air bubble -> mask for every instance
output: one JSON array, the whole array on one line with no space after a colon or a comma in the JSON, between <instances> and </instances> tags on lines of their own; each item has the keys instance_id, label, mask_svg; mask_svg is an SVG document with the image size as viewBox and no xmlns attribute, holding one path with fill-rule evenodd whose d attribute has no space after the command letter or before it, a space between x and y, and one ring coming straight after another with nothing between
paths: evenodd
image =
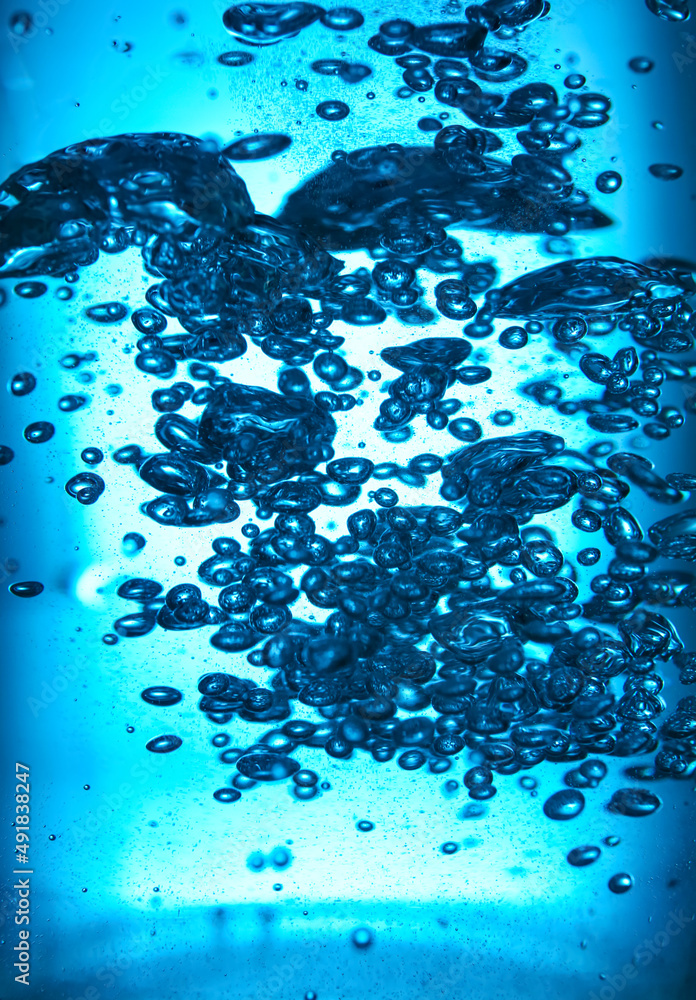
<instances>
[{"instance_id":1,"label":"air bubble","mask_svg":"<svg viewBox=\"0 0 696 1000\"><path fill-rule=\"evenodd\" d=\"M182 699L182 692L175 688L166 686L153 686L143 690L140 697L149 704L157 706L171 706L179 703Z\"/></svg>"},{"instance_id":2,"label":"air bubble","mask_svg":"<svg viewBox=\"0 0 696 1000\"><path fill-rule=\"evenodd\" d=\"M21 372L12 377L10 384L10 391L15 396L21 397L29 394L36 388L36 378L32 373L26 372Z\"/></svg>"},{"instance_id":3,"label":"air bubble","mask_svg":"<svg viewBox=\"0 0 696 1000\"><path fill-rule=\"evenodd\" d=\"M572 849L568 854L567 859L568 863L575 867L585 867L595 862L600 856L601 852L599 848L594 846L583 846Z\"/></svg>"},{"instance_id":4,"label":"air bubble","mask_svg":"<svg viewBox=\"0 0 696 1000\"><path fill-rule=\"evenodd\" d=\"M658 810L661 805L661 801L657 795L645 789L633 788L625 788L617 791L613 794L608 806L610 812L631 817L644 817L652 814Z\"/></svg>"},{"instance_id":5,"label":"air bubble","mask_svg":"<svg viewBox=\"0 0 696 1000\"><path fill-rule=\"evenodd\" d=\"M654 67L654 62L650 59L646 57L635 57L628 61L629 68L634 72L640 74L644 74L650 72Z\"/></svg>"},{"instance_id":6,"label":"air bubble","mask_svg":"<svg viewBox=\"0 0 696 1000\"><path fill-rule=\"evenodd\" d=\"M254 58L253 53L235 50L232 50L220 54L217 58L217 62L224 66L232 68L248 65L253 62Z\"/></svg>"},{"instance_id":7,"label":"air bubble","mask_svg":"<svg viewBox=\"0 0 696 1000\"><path fill-rule=\"evenodd\" d=\"M114 302L108 302L86 308L85 312L86 316L96 322L105 324L117 322L125 318L128 312L127 308L122 303Z\"/></svg>"},{"instance_id":8,"label":"air bubble","mask_svg":"<svg viewBox=\"0 0 696 1000\"><path fill-rule=\"evenodd\" d=\"M9 27L11 32L21 37L30 35L35 29L34 23L31 14L23 11L19 11L11 15L9 19Z\"/></svg>"},{"instance_id":9,"label":"air bubble","mask_svg":"<svg viewBox=\"0 0 696 1000\"><path fill-rule=\"evenodd\" d=\"M65 490L68 494L83 505L91 505L95 503L104 491L105 487L104 479L95 473L81 472L71 478L65 485Z\"/></svg>"},{"instance_id":10,"label":"air bubble","mask_svg":"<svg viewBox=\"0 0 696 1000\"><path fill-rule=\"evenodd\" d=\"M15 596L23 598L32 598L41 594L44 590L44 586L41 582L35 581L24 581L11 584L8 589Z\"/></svg>"},{"instance_id":11,"label":"air bubble","mask_svg":"<svg viewBox=\"0 0 696 1000\"><path fill-rule=\"evenodd\" d=\"M663 20L674 23L679 23L687 20L690 16L688 0L646 0L646 5L650 11Z\"/></svg>"},{"instance_id":12,"label":"air bubble","mask_svg":"<svg viewBox=\"0 0 696 1000\"><path fill-rule=\"evenodd\" d=\"M601 193L608 194L614 193L621 187L623 180L622 176L616 171L607 170L599 174L596 179L595 184L597 188Z\"/></svg>"},{"instance_id":13,"label":"air bubble","mask_svg":"<svg viewBox=\"0 0 696 1000\"><path fill-rule=\"evenodd\" d=\"M548 798L544 804L543 810L547 817L554 820L566 821L577 817L584 810L585 802L583 794L575 789L567 789L555 793Z\"/></svg>"},{"instance_id":14,"label":"air bubble","mask_svg":"<svg viewBox=\"0 0 696 1000\"><path fill-rule=\"evenodd\" d=\"M161 754L171 753L181 747L182 741L177 735L164 735L154 738L147 742L146 749L154 753Z\"/></svg>"},{"instance_id":15,"label":"air bubble","mask_svg":"<svg viewBox=\"0 0 696 1000\"><path fill-rule=\"evenodd\" d=\"M271 158L276 156L288 149L292 141L291 137L280 133L258 133L241 138L227 146L221 152L231 161L257 161Z\"/></svg>"},{"instance_id":16,"label":"air bubble","mask_svg":"<svg viewBox=\"0 0 696 1000\"><path fill-rule=\"evenodd\" d=\"M40 297L47 291L47 285L39 281L23 281L14 286L14 292L21 298L28 299L32 299Z\"/></svg>"},{"instance_id":17,"label":"air bubble","mask_svg":"<svg viewBox=\"0 0 696 1000\"><path fill-rule=\"evenodd\" d=\"M631 875L627 873L618 873L609 878L608 886L611 892L615 894L623 894L629 891L633 886L633 879Z\"/></svg>"},{"instance_id":18,"label":"air bubble","mask_svg":"<svg viewBox=\"0 0 696 1000\"><path fill-rule=\"evenodd\" d=\"M659 180L670 181L679 179L683 173L683 169L676 165L664 163L650 164L648 169L651 175Z\"/></svg>"},{"instance_id":19,"label":"air bubble","mask_svg":"<svg viewBox=\"0 0 696 1000\"><path fill-rule=\"evenodd\" d=\"M364 927L358 927L351 934L351 940L355 948L362 950L366 949L372 946L374 942L374 933L370 928Z\"/></svg>"},{"instance_id":20,"label":"air bubble","mask_svg":"<svg viewBox=\"0 0 696 1000\"><path fill-rule=\"evenodd\" d=\"M238 801L241 799L241 792L235 788L227 787L222 787L213 792L213 798L220 803L226 804Z\"/></svg>"},{"instance_id":21,"label":"air bubble","mask_svg":"<svg viewBox=\"0 0 696 1000\"><path fill-rule=\"evenodd\" d=\"M28 425L24 431L24 437L29 443L36 444L42 444L51 440L55 432L55 428L53 424L47 421L38 421Z\"/></svg>"},{"instance_id":22,"label":"air bubble","mask_svg":"<svg viewBox=\"0 0 696 1000\"><path fill-rule=\"evenodd\" d=\"M323 119L327 121L339 121L345 119L350 112L349 106L343 102L336 100L327 100L316 106L316 114Z\"/></svg>"},{"instance_id":23,"label":"air bubble","mask_svg":"<svg viewBox=\"0 0 696 1000\"><path fill-rule=\"evenodd\" d=\"M350 31L359 28L364 22L364 17L359 11L349 7L337 7L325 11L320 15L320 20L323 25L335 31Z\"/></svg>"}]
</instances>

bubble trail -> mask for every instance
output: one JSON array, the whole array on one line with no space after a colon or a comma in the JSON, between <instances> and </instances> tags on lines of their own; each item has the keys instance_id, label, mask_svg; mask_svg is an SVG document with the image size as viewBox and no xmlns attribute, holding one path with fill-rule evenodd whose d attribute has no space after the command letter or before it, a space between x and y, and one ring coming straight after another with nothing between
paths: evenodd
<instances>
[{"instance_id":1,"label":"bubble trail","mask_svg":"<svg viewBox=\"0 0 696 1000\"><path fill-rule=\"evenodd\" d=\"M148 379L153 436L147 446L119 439L103 451L88 443L74 457L103 471L67 473L66 494L88 508L109 488L112 460L139 492L133 529L164 528L171 540L206 537L208 550L174 587L136 575L119 584L117 596L132 603L103 642L196 630L212 667L181 690L162 683L142 690L143 710L170 713L197 688L197 708L212 725L256 724L257 742L236 747L224 731L212 736L213 753L236 772L210 795L222 805L273 782L285 782L295 800L308 803L330 791L321 767L356 768L368 758L413 783L452 771L445 791L470 798L461 816L472 819L497 806L507 777L551 761L563 764L564 787L546 796L541 810L554 826L588 811L612 760L650 755L658 777L688 776L696 763L694 698L682 698L670 713L661 693L667 665L675 662L685 683L693 683L696 665L669 616L671 608L696 606L696 576L680 564L696 561L696 510L684 504L696 481L689 472L661 474L632 442L665 440L691 420L692 404L671 405L667 384L693 382L693 275L678 262L568 255L502 281L496 260L470 258L462 230L565 240L605 230L613 221L575 182L573 155L613 116L612 100L572 72L563 85L525 80L528 60L500 46L548 12L543 0L491 0L465 9L465 20L417 25L403 18L382 22L361 57L314 59L295 83L300 95L327 87L308 107L326 145L316 171L287 196L274 218L258 213L233 161L246 169L295 148L291 134L259 130L226 144L177 133L134 133L79 142L15 172L3 186L1 273L28 310L56 278L71 284L103 255L139 255L148 290L127 305L107 292L80 314L96 329L135 343L133 377ZM249 64L301 33L355 32L361 38L362 12L299 3L230 5L221 19L241 47L216 57L241 80ZM433 101L413 115L417 139L329 149L357 118L359 83L393 72L399 101ZM621 816L648 817L662 804L651 791L627 788L615 792L606 809ZM593 169L600 205L623 188L624 176L603 163ZM62 418L79 421L97 400L71 391L54 403ZM91 353L63 355L63 372L89 385ZM9 383L18 407L31 402L36 376L20 371ZM646 0L662 19L683 20L689 13L683 0ZM486 405L515 361L516 401ZM55 425L40 419L25 426L26 444L51 441ZM667 508L651 523L641 523L634 498L643 495ZM242 379L260 361L275 366L275 379L258 386ZM573 868L594 863L601 850L588 844L566 854ZM147 741L147 750L164 755L183 746L172 733ZM646 168L656 180L678 180L684 168L658 162ZM370 415L366 441L348 435L359 406ZM135 529L122 536L123 551L136 558L147 542ZM15 596L36 596L43 585L26 581L9 587ZM350 937L357 949L371 947L375 935L363 927ZM627 63L632 73L649 74L653 61L641 55ZM619 894L633 885L626 873L613 876L608 888ZM538 781L526 773L519 781L534 805ZM547 369L522 376L541 347ZM368 342L375 356L365 372L357 359ZM337 255L363 251L355 271ZM549 415L563 418L564 436L551 432ZM15 451L4 445L0 464L9 464Z\"/></svg>"}]
</instances>

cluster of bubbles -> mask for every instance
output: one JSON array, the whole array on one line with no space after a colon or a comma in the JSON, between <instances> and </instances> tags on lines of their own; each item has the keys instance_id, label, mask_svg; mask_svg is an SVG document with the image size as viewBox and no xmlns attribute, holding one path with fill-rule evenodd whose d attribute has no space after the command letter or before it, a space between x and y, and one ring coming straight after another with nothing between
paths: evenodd
<instances>
[{"instance_id":1,"label":"cluster of bubbles","mask_svg":"<svg viewBox=\"0 0 696 1000\"><path fill-rule=\"evenodd\" d=\"M368 752L374 760L443 774L465 750L478 762L463 775L470 799L483 802L496 794L494 779L552 761L578 764L542 808L553 821L574 819L607 770L600 757L654 756L637 778L685 777L696 763L696 697L684 697L665 719L661 664L675 662L685 684L696 681L696 653L687 651L664 609L696 606L695 574L655 560L696 561L696 508L682 505L696 478L681 472L662 478L647 459L602 440L582 450L541 429L489 438L448 393L455 386L473 393L491 377L491 367L465 362L495 334L502 348L516 352L543 337L574 366L585 387L581 399L567 398L551 373L522 387L531 407L548 407L609 437L639 430L652 441L665 440L696 408L693 395L682 408L659 403L666 382L693 383L694 366L675 357L693 350L696 325L687 297L696 290L691 274L666 260L640 264L613 257L564 260L500 286L493 262L468 262L450 227L563 235L611 222L575 184L563 158L581 146L579 132L608 122L611 100L585 90L582 76L568 77L563 97L546 82L504 88L527 71L521 56L486 45L489 34L504 40L549 10L544 0L492 0L466 9L466 21L416 26L407 20L386 21L368 43L372 52L395 59L410 93L428 92L468 124L430 120L431 146L391 144L333 153L331 163L288 197L277 219L258 214L231 162L264 159L287 150L291 137L263 132L225 147L178 133L134 134L78 142L14 173L2 187L0 276L16 278L15 294L31 300L48 290L37 274L76 280L79 268L136 247L153 282L129 319L138 334L136 368L167 385L152 392L158 453L125 443L111 456L158 493L141 508L156 523L182 529L228 524L255 508L256 520L242 531L245 544L221 533L192 581L164 590L158 581L133 577L119 587L118 595L138 607L116 620L109 642L162 630L209 629L221 669L200 677L198 708L216 726L240 719L266 728L254 745L232 749L224 732L212 740L237 773L214 797L227 804L258 783L291 780L295 797L310 800L326 785L292 755L300 747L340 760ZM335 322L358 328L381 325L390 315L405 325L462 324L455 333L383 348L380 359L395 371L373 427L389 443L413 438L419 420L448 435L440 453L417 454L404 466L333 451L338 423L354 406L366 373L350 364ZM356 31L364 21L357 10L292 3L230 6L222 21L239 42L252 47L282 42L318 21L333 31ZM279 362L276 390L235 382L220 370L250 350ZM644 529L626 505L632 487L676 511ZM623 788L608 807L627 816L649 815L660 803L651 792ZM401 504L397 490L381 485L361 497L372 479L424 488L433 476L441 503ZM67 494L86 506L98 502L106 483L95 471L81 471L66 483ZM344 533L329 539L318 530L312 512L349 506ZM311 68L349 83L365 78L364 66L324 59ZM86 310L93 324L120 323L129 315L122 302L102 302ZM375 264L349 273L332 252L366 248ZM585 534L600 536L612 559L580 586L581 574L601 560L600 547L577 545ZM164 685L141 694L150 706L172 706L185 695ZM651 11L671 20L689 10L678 0L646 0ZM504 147L497 131L513 129L522 150L508 161L492 156ZM345 118L349 105L332 99L316 109L327 122ZM39 420L24 430L30 443L50 441L55 427ZM265 688L243 676L242 657L271 673ZM620 189L621 174L607 169L595 181L603 195ZM183 741L167 733L146 744L155 753L170 753ZM570 865L590 865L600 852L592 845L571 850ZM14 396L30 394L37 379L23 371L10 381ZM680 176L680 167L654 163L650 173L666 181ZM297 601L326 615L320 624L292 612ZM16 596L35 597L42 584L27 582L11 587ZM426 306L422 278L438 275L432 305ZM249 63L251 52L221 54L225 66ZM71 394L59 402L66 413L83 406L86 398ZM81 457L91 469L105 456L90 446ZM123 550L137 553L146 540L131 532ZM612 892L630 889L630 875L618 874ZM198 419L179 414L186 403L202 408ZM327 387L314 393L305 366ZM632 60L634 72L650 71L643 58ZM170 381L186 363L190 380ZM495 422L504 427L514 416L502 410ZM297 704L315 721L292 716ZM540 522L554 511L554 531ZM3 445L0 464L14 457Z\"/></svg>"},{"instance_id":2,"label":"cluster of bubbles","mask_svg":"<svg viewBox=\"0 0 696 1000\"><path fill-rule=\"evenodd\" d=\"M260 851L253 852L247 859L247 866L252 872L259 873L267 867L271 867L277 871L288 869L292 862L292 854L287 848L281 846L274 849L269 855L265 855Z\"/></svg>"}]
</instances>

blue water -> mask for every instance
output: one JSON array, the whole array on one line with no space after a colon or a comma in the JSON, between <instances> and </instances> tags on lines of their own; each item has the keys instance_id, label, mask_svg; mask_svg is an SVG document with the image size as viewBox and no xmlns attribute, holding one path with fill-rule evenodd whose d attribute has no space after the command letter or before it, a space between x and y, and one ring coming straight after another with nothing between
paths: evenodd
<instances>
[{"instance_id":1,"label":"blue water","mask_svg":"<svg viewBox=\"0 0 696 1000\"><path fill-rule=\"evenodd\" d=\"M9 996L320 997L691 996L694 724L695 472L689 434L694 417L692 134L688 106L692 40L684 28L685 2L546 4L539 0L408 9L325 11L306 3L186 11L128 6L108 18L76 2L7 14L4 97L8 112L0 274L7 388L2 435L4 607L9 650L5 777L12 820L2 915ZM11 864L31 874L30 922L21 921ZM31 783L29 837L15 807L15 771Z\"/></svg>"}]
</instances>

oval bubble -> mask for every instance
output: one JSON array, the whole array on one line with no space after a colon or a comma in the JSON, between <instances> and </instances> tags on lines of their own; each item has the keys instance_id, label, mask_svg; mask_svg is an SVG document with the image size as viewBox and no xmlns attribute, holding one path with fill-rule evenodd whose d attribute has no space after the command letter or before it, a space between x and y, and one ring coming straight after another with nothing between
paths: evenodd
<instances>
[{"instance_id":1,"label":"oval bubble","mask_svg":"<svg viewBox=\"0 0 696 1000\"><path fill-rule=\"evenodd\" d=\"M217 62L222 65L228 67L239 67L247 65L254 61L254 57L252 53L240 51L228 51L220 54L217 58Z\"/></svg>"},{"instance_id":2,"label":"oval bubble","mask_svg":"<svg viewBox=\"0 0 696 1000\"><path fill-rule=\"evenodd\" d=\"M657 811L662 804L660 798L655 794L647 790L638 788L626 788L615 791L607 807L610 812L631 817L642 817L650 815Z\"/></svg>"},{"instance_id":3,"label":"oval bubble","mask_svg":"<svg viewBox=\"0 0 696 1000\"><path fill-rule=\"evenodd\" d=\"M347 117L350 112L350 108L346 103L336 100L329 100L319 103L315 109L318 116L327 121L339 121Z\"/></svg>"},{"instance_id":4,"label":"oval bubble","mask_svg":"<svg viewBox=\"0 0 696 1000\"><path fill-rule=\"evenodd\" d=\"M582 793L576 789L565 789L551 795L544 804L543 811L548 818L555 820L566 821L577 817L583 811L585 804L585 799Z\"/></svg>"},{"instance_id":5,"label":"oval bubble","mask_svg":"<svg viewBox=\"0 0 696 1000\"><path fill-rule=\"evenodd\" d=\"M140 697L149 704L159 706L170 706L179 703L182 699L182 693L176 688L165 686L153 686L143 690Z\"/></svg>"},{"instance_id":6,"label":"oval bubble","mask_svg":"<svg viewBox=\"0 0 696 1000\"><path fill-rule=\"evenodd\" d=\"M222 149L222 154L232 161L256 161L274 157L288 149L292 142L291 137L281 133L260 133L240 138Z\"/></svg>"},{"instance_id":7,"label":"oval bubble","mask_svg":"<svg viewBox=\"0 0 696 1000\"><path fill-rule=\"evenodd\" d=\"M595 862L600 856L601 852L599 848L591 845L587 845L572 849L567 856L568 863L575 867L585 867Z\"/></svg>"},{"instance_id":8,"label":"oval bubble","mask_svg":"<svg viewBox=\"0 0 696 1000\"><path fill-rule=\"evenodd\" d=\"M633 885L633 879L631 875L627 873L617 873L610 878L608 884L610 891L616 894L623 894L629 891Z\"/></svg>"},{"instance_id":9,"label":"oval bubble","mask_svg":"<svg viewBox=\"0 0 696 1000\"><path fill-rule=\"evenodd\" d=\"M323 25L333 30L341 32L355 30L364 24L364 17L358 10L348 7L336 7L325 11L320 15L320 20Z\"/></svg>"},{"instance_id":10,"label":"oval bubble","mask_svg":"<svg viewBox=\"0 0 696 1000\"><path fill-rule=\"evenodd\" d=\"M146 743L146 749L154 753L163 754L172 752L180 748L183 742L180 737L172 734L162 735L152 739Z\"/></svg>"},{"instance_id":11,"label":"oval bubble","mask_svg":"<svg viewBox=\"0 0 696 1000\"><path fill-rule=\"evenodd\" d=\"M37 596L43 592L44 586L41 582L35 581L24 581L14 583L9 586L9 591L15 596L23 598L31 598Z\"/></svg>"},{"instance_id":12,"label":"oval bubble","mask_svg":"<svg viewBox=\"0 0 696 1000\"><path fill-rule=\"evenodd\" d=\"M249 753L239 758L236 765L240 773L257 781L267 782L287 779L297 772L301 766L297 761L289 757L273 753Z\"/></svg>"},{"instance_id":13,"label":"oval bubble","mask_svg":"<svg viewBox=\"0 0 696 1000\"><path fill-rule=\"evenodd\" d=\"M38 421L28 425L24 431L24 437L28 442L33 444L46 443L54 436L55 428L53 424L47 421Z\"/></svg>"},{"instance_id":14,"label":"oval bubble","mask_svg":"<svg viewBox=\"0 0 696 1000\"><path fill-rule=\"evenodd\" d=\"M656 178L661 180L670 181L679 179L683 173L683 168L673 164L661 163L650 164L648 168L651 175Z\"/></svg>"}]
</instances>

